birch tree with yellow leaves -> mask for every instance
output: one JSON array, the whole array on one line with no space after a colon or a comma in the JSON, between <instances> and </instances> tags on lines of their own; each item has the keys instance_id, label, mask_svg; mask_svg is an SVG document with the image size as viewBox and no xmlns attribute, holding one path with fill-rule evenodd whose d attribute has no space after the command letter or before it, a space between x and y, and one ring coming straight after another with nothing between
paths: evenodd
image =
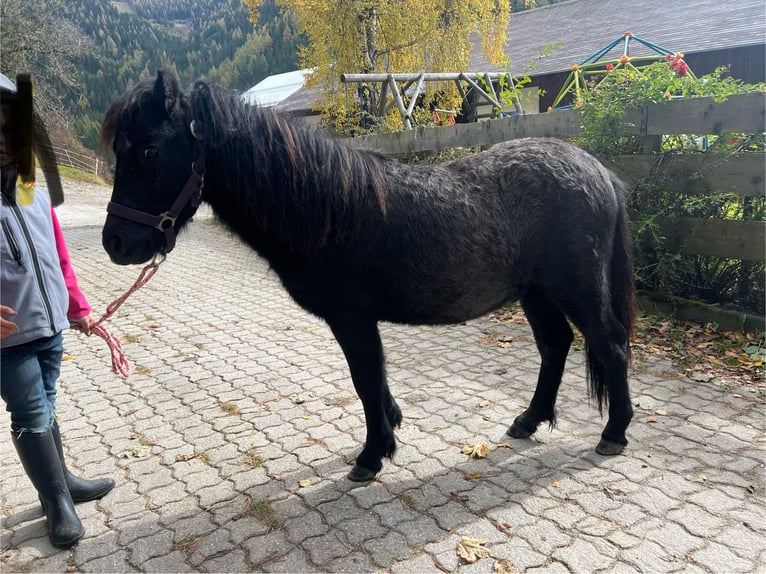
<instances>
[{"instance_id":1,"label":"birch tree with yellow leaves","mask_svg":"<svg viewBox=\"0 0 766 574\"><path fill-rule=\"evenodd\" d=\"M346 109L346 91L340 80L342 73L462 72L467 70L472 47L471 32L478 32L486 59L501 67L504 59L504 47L511 8L509 0L276 0L282 8L293 12L307 41L299 56L302 67L315 69L307 84L320 90L321 98L319 106L323 113L330 116ZM242 0L249 10L252 20L256 21L262 0ZM442 102L457 95L448 85L438 94ZM369 96L373 101L381 95L375 92L375 86L369 85Z\"/></svg>"}]
</instances>

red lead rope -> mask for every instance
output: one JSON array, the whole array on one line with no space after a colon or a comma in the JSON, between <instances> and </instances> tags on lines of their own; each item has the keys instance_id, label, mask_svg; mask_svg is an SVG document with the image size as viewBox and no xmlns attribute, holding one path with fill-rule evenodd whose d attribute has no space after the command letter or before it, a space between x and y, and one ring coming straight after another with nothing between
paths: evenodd
<instances>
[{"instance_id":1,"label":"red lead rope","mask_svg":"<svg viewBox=\"0 0 766 574\"><path fill-rule=\"evenodd\" d=\"M131 373L131 369L119 339L106 329L102 324L104 322L115 313L120 306L126 301L128 297L144 285L151 279L158 269L160 264L165 260L165 255L157 256L147 265L143 268L134 284L127 291L108 306L105 312L95 324L91 327L91 332L105 340L110 349L112 361L112 369L114 373L129 377Z\"/></svg>"}]
</instances>

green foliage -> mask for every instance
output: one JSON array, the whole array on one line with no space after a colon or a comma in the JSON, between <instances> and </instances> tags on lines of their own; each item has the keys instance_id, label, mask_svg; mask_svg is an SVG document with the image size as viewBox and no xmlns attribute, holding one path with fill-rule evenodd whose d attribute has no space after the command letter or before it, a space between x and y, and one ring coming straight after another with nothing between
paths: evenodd
<instances>
[{"instance_id":1,"label":"green foliage","mask_svg":"<svg viewBox=\"0 0 766 574\"><path fill-rule=\"evenodd\" d=\"M637 153L643 145L643 138L638 135L625 134L622 128L622 121L626 109L639 109L648 105L666 102L671 99L706 96L720 102L730 95L755 91L763 91L763 86L749 85L726 75L726 68L718 68L712 73L698 78L691 75L680 76L667 62L657 62L642 68L629 67L615 69L596 84L591 84L590 89L584 92L582 101L577 103L582 109L583 132L574 142L594 153Z\"/></svg>"},{"instance_id":2,"label":"green foliage","mask_svg":"<svg viewBox=\"0 0 766 574\"><path fill-rule=\"evenodd\" d=\"M638 288L764 313L764 264L706 256L685 255L669 247L663 223L678 218L710 218L758 221L766 220L766 200L765 196L749 197L713 190L700 190L692 176L684 186L670 180L658 170L638 185L629 199L636 257L636 275ZM665 62L658 62L639 69L630 67L613 71L584 93L581 101L583 132L574 142L598 155L641 153L645 138L623 132L624 111L668 101L672 98L711 97L717 102L735 94L764 90L764 85L748 85L726 75L723 67L706 76L680 75ZM718 157L739 153L764 152L764 134L723 134L719 136L699 136L690 134L663 137L661 147L663 153L703 153Z\"/></svg>"}]
</instances>

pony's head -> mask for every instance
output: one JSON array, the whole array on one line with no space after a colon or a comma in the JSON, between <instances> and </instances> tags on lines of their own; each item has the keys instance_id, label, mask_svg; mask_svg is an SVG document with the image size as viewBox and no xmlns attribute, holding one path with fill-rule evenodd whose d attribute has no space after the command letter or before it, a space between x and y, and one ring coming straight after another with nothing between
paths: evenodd
<instances>
[{"instance_id":1,"label":"pony's head","mask_svg":"<svg viewBox=\"0 0 766 574\"><path fill-rule=\"evenodd\" d=\"M116 100L107 111L101 130L101 146L112 148L116 158L113 190L101 242L114 263L125 265L146 262L157 254L169 252L174 246L176 233L182 229L198 208L201 190L205 148L209 145L205 132L207 114L205 95L208 91L206 83L198 82L189 100L181 91L178 81L172 74L160 71L155 78L144 79Z\"/></svg>"}]
</instances>

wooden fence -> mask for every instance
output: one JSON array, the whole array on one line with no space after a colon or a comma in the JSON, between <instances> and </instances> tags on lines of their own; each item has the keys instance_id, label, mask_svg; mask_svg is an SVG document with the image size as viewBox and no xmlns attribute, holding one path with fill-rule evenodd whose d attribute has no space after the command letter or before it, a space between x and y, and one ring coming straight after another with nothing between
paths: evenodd
<instances>
[{"instance_id":1,"label":"wooden fence","mask_svg":"<svg viewBox=\"0 0 766 574\"><path fill-rule=\"evenodd\" d=\"M701 195L712 193L731 192L747 197L764 196L766 180L766 160L763 154L747 153L728 155L696 153L692 154L650 154L603 156L599 158L632 187L659 177L671 186L677 186ZM451 148L485 146L521 137L556 137L566 139L581 133L581 119L579 110L566 110L533 115L515 116L476 123L439 127L422 127L407 131L353 138L352 144L395 154L437 151ZM665 135L716 135L729 132L760 134L766 132L766 97L762 92L732 96L718 103L708 98L678 100L627 112L623 118L622 131L626 134L645 136L648 140ZM712 256L762 262L766 259L766 224L762 221L745 221L716 219L684 218L661 220L669 249L677 248L680 253ZM730 327L737 323L748 328L764 329L764 318L736 316L732 320L722 315L714 319ZM674 308L681 316L689 316L688 312ZM699 306L692 306L692 315L699 313Z\"/></svg>"}]
</instances>

